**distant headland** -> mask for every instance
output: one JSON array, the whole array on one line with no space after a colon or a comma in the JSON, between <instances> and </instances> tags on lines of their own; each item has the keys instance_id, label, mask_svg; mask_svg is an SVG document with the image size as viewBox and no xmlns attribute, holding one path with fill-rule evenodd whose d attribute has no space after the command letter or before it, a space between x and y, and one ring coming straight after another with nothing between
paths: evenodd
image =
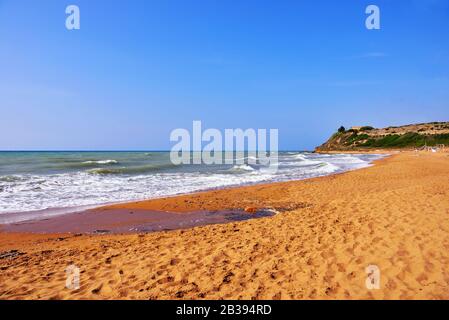
<instances>
[{"instance_id":1,"label":"distant headland","mask_svg":"<svg viewBox=\"0 0 449 320\"><path fill-rule=\"evenodd\" d=\"M400 126L393 126L385 128L376 128L369 126L355 126L348 129L341 127L323 144L315 149L318 152L335 151L354 151L374 149L403 149L401 148L413 149L427 147L449 146L449 122L432 122L428 123L414 124Z\"/></svg>"}]
</instances>

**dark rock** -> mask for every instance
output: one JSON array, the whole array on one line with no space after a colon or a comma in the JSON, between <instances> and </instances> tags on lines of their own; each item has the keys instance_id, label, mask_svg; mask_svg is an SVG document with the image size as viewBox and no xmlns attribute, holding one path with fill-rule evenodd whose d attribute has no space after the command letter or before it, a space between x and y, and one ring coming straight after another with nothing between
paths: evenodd
<instances>
[{"instance_id":1,"label":"dark rock","mask_svg":"<svg viewBox=\"0 0 449 320\"><path fill-rule=\"evenodd\" d=\"M25 254L17 250L12 250L5 252L1 252L0 255L0 259L12 259Z\"/></svg>"}]
</instances>

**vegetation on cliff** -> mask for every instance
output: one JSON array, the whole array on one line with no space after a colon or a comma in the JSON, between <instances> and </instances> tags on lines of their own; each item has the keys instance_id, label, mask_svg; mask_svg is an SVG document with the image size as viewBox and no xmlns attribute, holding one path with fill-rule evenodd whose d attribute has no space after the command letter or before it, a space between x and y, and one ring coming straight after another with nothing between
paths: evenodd
<instances>
[{"instance_id":1,"label":"vegetation on cliff","mask_svg":"<svg viewBox=\"0 0 449 320\"><path fill-rule=\"evenodd\" d=\"M317 151L344 151L370 149L380 149L417 148L425 146L449 145L449 122L431 122L433 123L416 124L397 127L392 127L377 129L370 126L353 127L347 131L344 127L340 127L327 142L317 148Z\"/></svg>"}]
</instances>

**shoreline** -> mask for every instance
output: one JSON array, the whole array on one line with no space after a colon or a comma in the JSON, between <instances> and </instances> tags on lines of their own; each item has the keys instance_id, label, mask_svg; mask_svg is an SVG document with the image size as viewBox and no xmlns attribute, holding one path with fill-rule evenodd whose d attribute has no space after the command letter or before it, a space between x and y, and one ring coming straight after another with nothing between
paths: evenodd
<instances>
[{"instance_id":1,"label":"shoreline","mask_svg":"<svg viewBox=\"0 0 449 320\"><path fill-rule=\"evenodd\" d=\"M449 154L403 152L384 159L377 160L374 166L344 173L312 179L205 192L191 195L118 205L124 209L177 210L182 214L197 208L210 209L232 207L276 207L280 213L270 217L223 224L200 226L189 229L139 234L76 235L0 233L0 253L9 253L10 258L0 259L0 299L291 299L449 299L449 219L449 204L447 178L449 174ZM81 269L81 287L77 290L65 289L65 267L73 264ZM381 273L381 286L379 290L369 290L365 285L367 275L365 269L370 265L377 265Z\"/></svg>"},{"instance_id":2,"label":"shoreline","mask_svg":"<svg viewBox=\"0 0 449 320\"><path fill-rule=\"evenodd\" d=\"M280 187L285 184L313 181L317 179L324 179L346 174L348 173L367 169L385 160L394 157L394 154L390 153L385 153L387 156L373 161L365 167L347 170L340 172L336 172L319 176L302 179L289 180L285 181L265 182L239 186L234 186L218 188L203 190L190 193L184 193L165 197L155 198L145 200L129 201L97 207L96 209L131 209L136 208L151 210L158 207L159 203L170 202L171 199L181 198L188 203L185 199L206 196L206 197L213 193L219 193L228 191L238 193L239 190L245 191L259 188L263 189L277 186ZM179 205L175 205L172 210L175 212L182 213L189 212L192 208L196 208L193 210L209 210L232 209L244 209L244 207L235 208L227 207L223 208L214 206L205 206L193 207L189 205L185 206L180 201ZM263 210L264 206L255 206ZM349 154L363 154L350 152Z\"/></svg>"},{"instance_id":3,"label":"shoreline","mask_svg":"<svg viewBox=\"0 0 449 320\"><path fill-rule=\"evenodd\" d=\"M101 212L106 209L114 208L117 209L122 205L126 206L127 204L180 197L181 196L187 196L215 191L243 188L254 186L262 186L281 183L286 183L294 181L303 181L311 179L324 177L341 174L370 167L377 161L387 158L392 155L394 151L383 152L380 150L376 150L377 152L372 151L368 152L330 152L327 154L352 154L357 155L366 154L381 155L384 157L369 162L365 167L348 169L336 172L300 179L296 179L280 181L267 181L250 183L239 185L234 185L208 188L196 191L179 193L171 195L149 198L138 200L129 200L114 202L86 205L62 208L52 208L33 211L5 213L0 216L0 230L5 228L10 230L15 228L8 228L13 225L35 224L37 222L39 225L40 234L42 231L42 222L45 221L61 220L61 224L65 218L75 215L84 216L89 213ZM72 219L68 218L68 222L72 224L76 222ZM243 208L225 208L229 210L245 209ZM17 221L17 217L23 217L25 218ZM105 219L105 224L109 223L108 219ZM25 230L28 228L17 228L20 230ZM47 233L52 233L51 227ZM122 209L124 214L128 213ZM167 213L177 213L176 209L174 212ZM60 225L57 229L61 229ZM72 233L76 233L75 229ZM326 154L326 152L320 154Z\"/></svg>"}]
</instances>

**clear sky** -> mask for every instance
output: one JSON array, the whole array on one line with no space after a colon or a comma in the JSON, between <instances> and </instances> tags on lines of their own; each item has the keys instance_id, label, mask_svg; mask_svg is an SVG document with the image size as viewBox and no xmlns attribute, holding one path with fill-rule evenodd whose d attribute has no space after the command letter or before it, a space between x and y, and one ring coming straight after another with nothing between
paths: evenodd
<instances>
[{"instance_id":1,"label":"clear sky","mask_svg":"<svg viewBox=\"0 0 449 320\"><path fill-rule=\"evenodd\" d=\"M278 128L280 148L286 150L310 149L320 144L341 125L362 125L383 126L432 121L449 121L449 0L327 0L272 0L116 0L0 0L0 149L105 150L170 149L169 133L176 128L191 128L193 120L201 120L206 128ZM81 30L68 31L65 27L65 7L71 4L79 5L81 13ZM379 5L381 12L381 30L367 30L365 8L370 4Z\"/></svg>"}]
</instances>

